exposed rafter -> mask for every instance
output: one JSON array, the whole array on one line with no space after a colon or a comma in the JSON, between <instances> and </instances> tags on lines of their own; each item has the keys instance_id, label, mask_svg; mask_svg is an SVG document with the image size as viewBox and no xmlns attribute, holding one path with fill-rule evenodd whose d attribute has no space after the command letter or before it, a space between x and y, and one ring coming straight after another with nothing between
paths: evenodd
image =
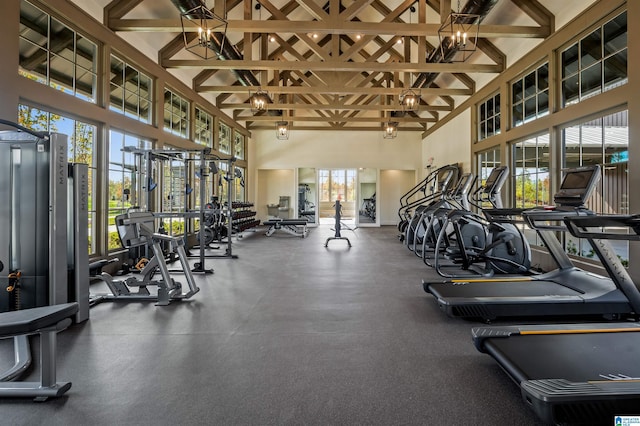
<instances>
[{"instance_id":1,"label":"exposed rafter","mask_svg":"<svg viewBox=\"0 0 640 426\"><path fill-rule=\"evenodd\" d=\"M114 0L104 8L104 20L112 31L174 33L175 37L158 50L158 62L167 69L200 71L192 80L192 87L204 96L214 98L216 106L229 112L237 120L245 120L248 129L263 128L272 122L284 119L291 122L292 129L319 128L361 129L371 127L365 123L383 123L391 118L401 124L399 129L423 132L475 93L477 75L482 74L498 74L506 68L507 57L494 42L502 38L541 39L548 37L554 29L554 17L536 0L510 0L531 18L535 25L507 25L481 24L479 34L477 60L455 63L428 60L429 54L437 48L439 23L432 16L447 16L452 10L452 0L395 0L391 2L380 0L323 0L225 0L229 18L226 43L234 50L228 56L216 51L208 61L185 53L178 9L173 17L163 13L160 19L144 18L141 10L154 0ZM454 76L442 80L431 78L422 87L418 111L403 113L399 102L400 94L425 74L432 76ZM257 116L249 115L249 93L260 89L268 91L271 97L268 113ZM489 10L496 2L489 0L473 0L483 3ZM187 38L195 37L197 28L188 28ZM216 0L219 9L224 0ZM185 0L189 5L199 0Z\"/></svg>"},{"instance_id":2,"label":"exposed rafter","mask_svg":"<svg viewBox=\"0 0 640 426\"><path fill-rule=\"evenodd\" d=\"M374 23L351 21L333 25L326 21L279 21L275 20L263 21L229 20L227 32L291 33L302 34L310 32L315 32L324 34L377 35L408 36L433 36L437 37L440 24L424 24L392 23L382 22ZM182 28L179 19L124 19L110 18L109 27L115 31L160 32L181 32ZM487 25L480 28L479 37L484 38L546 38L549 34L548 27L531 26ZM190 29L186 30L196 32L198 28Z\"/></svg>"}]
</instances>

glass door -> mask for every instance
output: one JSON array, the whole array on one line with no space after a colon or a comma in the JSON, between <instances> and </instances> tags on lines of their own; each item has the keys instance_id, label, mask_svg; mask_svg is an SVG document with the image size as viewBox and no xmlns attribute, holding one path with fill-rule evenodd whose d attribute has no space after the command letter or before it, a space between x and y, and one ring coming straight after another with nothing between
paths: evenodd
<instances>
[{"instance_id":1,"label":"glass door","mask_svg":"<svg viewBox=\"0 0 640 426\"><path fill-rule=\"evenodd\" d=\"M359 179L358 202L358 225L366 226L369 225L373 225L377 223L377 199L376 195L377 189L377 169L369 168L361 168L358 173Z\"/></svg>"},{"instance_id":2,"label":"glass door","mask_svg":"<svg viewBox=\"0 0 640 426\"><path fill-rule=\"evenodd\" d=\"M333 224L335 220L335 201L340 200L342 208L341 218L342 222L348 225L355 225L356 214L357 210L357 169L319 169L318 174L319 224Z\"/></svg>"}]
</instances>

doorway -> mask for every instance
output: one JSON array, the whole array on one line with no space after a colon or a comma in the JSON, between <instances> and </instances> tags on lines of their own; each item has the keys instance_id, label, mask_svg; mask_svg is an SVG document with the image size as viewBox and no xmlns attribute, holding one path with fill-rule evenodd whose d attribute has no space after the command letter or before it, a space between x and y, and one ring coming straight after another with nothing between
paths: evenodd
<instances>
[{"instance_id":1,"label":"doorway","mask_svg":"<svg viewBox=\"0 0 640 426\"><path fill-rule=\"evenodd\" d=\"M341 200L342 212L341 218L342 222L348 225L356 225L357 201L357 169L318 169L319 204L318 215L320 224L333 224L335 220L335 200Z\"/></svg>"}]
</instances>

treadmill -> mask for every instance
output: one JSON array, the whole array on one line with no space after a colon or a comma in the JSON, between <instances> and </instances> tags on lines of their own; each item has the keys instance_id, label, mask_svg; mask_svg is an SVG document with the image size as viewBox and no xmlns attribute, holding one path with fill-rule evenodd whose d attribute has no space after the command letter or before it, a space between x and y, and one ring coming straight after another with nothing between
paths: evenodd
<instances>
[{"instance_id":1,"label":"treadmill","mask_svg":"<svg viewBox=\"0 0 640 426\"><path fill-rule=\"evenodd\" d=\"M605 324L541 325L479 327L472 330L474 344L478 350L493 357L507 374L520 386L523 400L545 422L556 424L578 423L587 424L614 424L614 417L622 420L622 416L640 417L640 322L622 322ZM577 217L565 219L571 233L580 238L586 238L595 247L595 239L640 240L640 216L615 215L611 216ZM603 252L611 256L600 258L608 273L627 288L630 302L636 312L640 312L640 293L617 256L612 250ZM588 231L595 227L622 227L633 230L632 234L620 234Z\"/></svg>"},{"instance_id":2,"label":"treadmill","mask_svg":"<svg viewBox=\"0 0 640 426\"><path fill-rule=\"evenodd\" d=\"M587 272L574 266L554 233L567 230L563 219L567 217L587 217L595 214L584 206L600 177L600 166L589 166L566 170L559 190L554 197L556 207L552 209L541 208L519 211L526 222L537 232L550 254L558 265L558 269L540 275L481 278L473 277L442 281L423 281L424 290L435 297L440 308L450 316L488 321L503 317L572 316L584 316L601 315L607 317L623 316L633 312L625 290L614 279ZM597 255L600 250L609 251L601 246L601 239L592 244Z\"/></svg>"}]
</instances>

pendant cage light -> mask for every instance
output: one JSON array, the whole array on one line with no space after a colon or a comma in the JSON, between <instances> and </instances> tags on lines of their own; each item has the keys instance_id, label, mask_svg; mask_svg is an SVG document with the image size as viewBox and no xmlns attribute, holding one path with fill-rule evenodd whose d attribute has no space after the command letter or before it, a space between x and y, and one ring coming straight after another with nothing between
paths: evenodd
<instances>
[{"instance_id":1,"label":"pendant cage light","mask_svg":"<svg viewBox=\"0 0 640 426\"><path fill-rule=\"evenodd\" d=\"M228 23L226 16L226 9L221 16L215 12L213 8L209 9L203 1L201 4L181 14L181 24L183 35L185 49L204 59L209 59L217 56L216 50L214 50L211 39L214 33L221 33L221 39L219 51L223 49ZM188 33L197 32L197 36L194 40Z\"/></svg>"},{"instance_id":2,"label":"pendant cage light","mask_svg":"<svg viewBox=\"0 0 640 426\"><path fill-rule=\"evenodd\" d=\"M477 42L479 30L480 18L480 14L460 13L460 3L458 0L458 12L452 11L442 24L438 31L441 53L443 58L448 57L448 62L465 62L477 49Z\"/></svg>"},{"instance_id":3,"label":"pendant cage light","mask_svg":"<svg viewBox=\"0 0 640 426\"><path fill-rule=\"evenodd\" d=\"M277 122L276 123L276 136L278 140L288 140L290 132L289 131L289 122L287 121L279 121Z\"/></svg>"},{"instance_id":4,"label":"pendant cage light","mask_svg":"<svg viewBox=\"0 0 640 426\"><path fill-rule=\"evenodd\" d=\"M386 139L391 139L396 138L398 129L398 122L389 121L384 124L383 131L383 138Z\"/></svg>"}]
</instances>

